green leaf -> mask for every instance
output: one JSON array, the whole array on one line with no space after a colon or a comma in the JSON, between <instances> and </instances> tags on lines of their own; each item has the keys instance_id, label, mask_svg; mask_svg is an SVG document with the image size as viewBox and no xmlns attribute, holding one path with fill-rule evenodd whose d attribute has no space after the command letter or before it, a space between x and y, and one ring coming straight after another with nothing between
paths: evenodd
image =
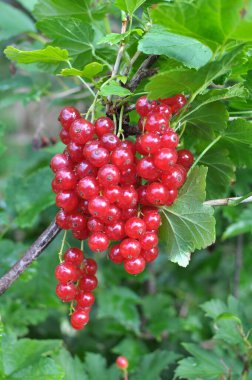
<instances>
[{"instance_id":1,"label":"green leaf","mask_svg":"<svg viewBox=\"0 0 252 380\"><path fill-rule=\"evenodd\" d=\"M34 24L30 17L29 17L23 12L19 10L4 2L0 2L0 40L5 40L24 32L35 31L36 29Z\"/></svg>"},{"instance_id":2,"label":"green leaf","mask_svg":"<svg viewBox=\"0 0 252 380\"><path fill-rule=\"evenodd\" d=\"M140 36L144 33L142 29L136 28L137 29L132 29L132 30L125 33L110 33L105 36L100 40L99 40L98 44L107 44L114 45L119 43L129 36L133 33L135 33Z\"/></svg>"},{"instance_id":3,"label":"green leaf","mask_svg":"<svg viewBox=\"0 0 252 380\"><path fill-rule=\"evenodd\" d=\"M161 379L160 375L161 371L168 367L169 364L174 364L178 356L178 355L171 351L165 351L157 350L153 352L143 356L141 359L136 375L132 375L132 380L156 380Z\"/></svg>"},{"instance_id":4,"label":"green leaf","mask_svg":"<svg viewBox=\"0 0 252 380\"><path fill-rule=\"evenodd\" d=\"M146 2L146 0L116 0L115 3L116 6L120 9L132 15L138 8Z\"/></svg>"},{"instance_id":5,"label":"green leaf","mask_svg":"<svg viewBox=\"0 0 252 380\"><path fill-rule=\"evenodd\" d=\"M64 347L60 351L59 355L56 357L56 361L57 361L64 371L64 376L61 380L80 380L78 379L85 380L89 380L89 379L85 371L85 365L80 360L77 356L73 357L71 355Z\"/></svg>"},{"instance_id":6,"label":"green leaf","mask_svg":"<svg viewBox=\"0 0 252 380\"><path fill-rule=\"evenodd\" d=\"M206 4L205 0L199 0L195 1L178 1L171 4L159 4L151 13L152 18L154 23L161 25L171 32L195 38L216 50L219 45L224 45L231 39L235 39L247 41L251 41L252 37L251 32L252 28L251 15L249 11L250 3L242 0L231 0L228 2L225 0L209 0Z\"/></svg>"},{"instance_id":7,"label":"green leaf","mask_svg":"<svg viewBox=\"0 0 252 380\"><path fill-rule=\"evenodd\" d=\"M207 168L203 167L197 167L193 169L181 191L177 200L171 207L162 207L163 221L161 229L161 236L165 243L169 260L176 263L184 267L189 264L191 252L197 249L205 248L210 245L215 241L215 220L213 216L213 208L203 204L205 197L206 178Z\"/></svg>"},{"instance_id":8,"label":"green leaf","mask_svg":"<svg viewBox=\"0 0 252 380\"><path fill-rule=\"evenodd\" d=\"M63 49L63 50L58 47L48 46L43 49L31 51L23 51L15 48L9 45L4 51L4 52L8 59L15 61L19 63L24 63L26 64L39 62L50 63L54 63L63 62L68 60L68 54L67 50Z\"/></svg>"},{"instance_id":9,"label":"green leaf","mask_svg":"<svg viewBox=\"0 0 252 380\"><path fill-rule=\"evenodd\" d=\"M164 28L156 25L152 27L150 31L145 34L143 38L139 41L138 49L146 54L151 54L164 55L168 57L173 58L182 63L186 66L192 68L199 68L207 63L211 59L212 55L211 50L200 42L194 39L189 37L185 37L175 34L169 32Z\"/></svg>"},{"instance_id":10,"label":"green leaf","mask_svg":"<svg viewBox=\"0 0 252 380\"><path fill-rule=\"evenodd\" d=\"M107 96L114 95L122 97L131 95L132 93L127 89L123 87L118 83L114 80L112 80L106 84L101 86L100 92L102 96Z\"/></svg>"},{"instance_id":11,"label":"green leaf","mask_svg":"<svg viewBox=\"0 0 252 380\"><path fill-rule=\"evenodd\" d=\"M252 233L252 219L251 214L252 216L252 209L250 205L248 208L242 211L239 215L239 216L238 220L228 226L225 230L222 236L222 239L226 239L237 236L241 234L248 233Z\"/></svg>"},{"instance_id":12,"label":"green leaf","mask_svg":"<svg viewBox=\"0 0 252 380\"><path fill-rule=\"evenodd\" d=\"M37 0L18 0L18 2L22 4L24 8L25 7L27 10L31 11L33 10L35 5L37 2Z\"/></svg>"},{"instance_id":13,"label":"green leaf","mask_svg":"<svg viewBox=\"0 0 252 380\"><path fill-rule=\"evenodd\" d=\"M194 94L194 98L198 94L203 93L208 86L213 83L216 78L223 75L229 71L231 67L235 64L235 60L240 53L243 47L238 47L225 54L220 61L211 62L198 70L181 68L171 70L159 73L151 78L145 89L149 92L152 99L163 98L171 96L181 92L190 95Z\"/></svg>"},{"instance_id":14,"label":"green leaf","mask_svg":"<svg viewBox=\"0 0 252 380\"><path fill-rule=\"evenodd\" d=\"M79 76L91 79L97 76L103 69L103 65L97 62L93 62L88 64L81 70L80 70L73 68L62 69L61 73L60 74L64 76Z\"/></svg>"},{"instance_id":15,"label":"green leaf","mask_svg":"<svg viewBox=\"0 0 252 380\"><path fill-rule=\"evenodd\" d=\"M112 351L117 354L118 354L118 356L123 354L128 360L130 364L130 368L131 370L135 367L136 367L139 361L139 357L147 353L147 348L144 342L136 337L136 338L129 336L121 340L120 343L115 346Z\"/></svg>"},{"instance_id":16,"label":"green leaf","mask_svg":"<svg viewBox=\"0 0 252 380\"><path fill-rule=\"evenodd\" d=\"M205 311L206 315L207 316L215 320L219 315L227 311L228 310L226 304L222 301L218 299L213 299L200 305L203 310Z\"/></svg>"},{"instance_id":17,"label":"green leaf","mask_svg":"<svg viewBox=\"0 0 252 380\"><path fill-rule=\"evenodd\" d=\"M93 353L87 353L85 359L85 369L87 372L89 376L88 375L88 380L108 379L111 380L119 380L120 378L120 373L116 367L115 365L109 368L107 368L106 361L101 355Z\"/></svg>"},{"instance_id":18,"label":"green leaf","mask_svg":"<svg viewBox=\"0 0 252 380\"><path fill-rule=\"evenodd\" d=\"M234 170L234 166L227 150L218 148L214 148L209 150L203 157L200 161L200 163L208 167L207 182L206 181L207 197L209 199L214 199L228 194L231 181L235 180Z\"/></svg>"}]
</instances>

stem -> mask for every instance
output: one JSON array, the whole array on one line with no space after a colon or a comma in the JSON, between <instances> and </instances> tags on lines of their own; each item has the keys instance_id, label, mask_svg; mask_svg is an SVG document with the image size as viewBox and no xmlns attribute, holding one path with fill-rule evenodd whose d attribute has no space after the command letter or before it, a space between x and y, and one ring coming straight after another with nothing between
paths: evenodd
<instances>
[{"instance_id":1,"label":"stem","mask_svg":"<svg viewBox=\"0 0 252 380\"><path fill-rule=\"evenodd\" d=\"M193 164L188 172L188 176L192 170L198 163L202 158L208 151L209 150L210 150L212 146L216 144L220 139L222 136L220 135L208 145L198 157Z\"/></svg>"},{"instance_id":2,"label":"stem","mask_svg":"<svg viewBox=\"0 0 252 380\"><path fill-rule=\"evenodd\" d=\"M91 88L87 82L80 76L77 76L77 77L84 85L95 98L95 93ZM67 61L68 64L70 68L73 68L70 61Z\"/></svg>"},{"instance_id":3,"label":"stem","mask_svg":"<svg viewBox=\"0 0 252 380\"><path fill-rule=\"evenodd\" d=\"M84 253L84 240L82 240L81 243L81 249Z\"/></svg>"},{"instance_id":4,"label":"stem","mask_svg":"<svg viewBox=\"0 0 252 380\"><path fill-rule=\"evenodd\" d=\"M240 204L247 203L251 203L252 201L252 196L245 198L244 200L243 197L235 197L219 199L209 200L204 202L204 205L215 206L232 206L232 204L234 201L238 201L241 200Z\"/></svg>"},{"instance_id":5,"label":"stem","mask_svg":"<svg viewBox=\"0 0 252 380\"><path fill-rule=\"evenodd\" d=\"M99 94L99 91L98 91L95 96L93 101L91 105L86 113L85 118L86 118L86 120L91 112L91 121L93 124L94 120L94 116L95 106L97 102Z\"/></svg>"},{"instance_id":6,"label":"stem","mask_svg":"<svg viewBox=\"0 0 252 380\"><path fill-rule=\"evenodd\" d=\"M128 380L128 373L127 369L123 369L123 374L124 380Z\"/></svg>"},{"instance_id":7,"label":"stem","mask_svg":"<svg viewBox=\"0 0 252 380\"><path fill-rule=\"evenodd\" d=\"M64 247L66 242L67 230L65 230L64 233L61 246L58 256L59 256L59 260L61 264L63 261L63 255Z\"/></svg>"},{"instance_id":8,"label":"stem","mask_svg":"<svg viewBox=\"0 0 252 380\"><path fill-rule=\"evenodd\" d=\"M124 106L122 106L120 111L119 120L119 126L117 135L119 138L122 134L124 140L124 132L122 126L122 122L124 110Z\"/></svg>"}]
</instances>

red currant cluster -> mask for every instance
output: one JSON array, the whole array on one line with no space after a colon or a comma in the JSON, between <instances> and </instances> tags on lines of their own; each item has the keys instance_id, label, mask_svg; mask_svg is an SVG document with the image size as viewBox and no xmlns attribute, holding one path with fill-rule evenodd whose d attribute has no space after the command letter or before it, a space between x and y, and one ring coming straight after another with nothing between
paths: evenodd
<instances>
[{"instance_id":1,"label":"red currant cluster","mask_svg":"<svg viewBox=\"0 0 252 380\"><path fill-rule=\"evenodd\" d=\"M72 327L78 330L83 329L89 320L89 313L94 302L95 298L92 292L97 286L98 282L96 277L97 265L95 261L90 258L84 259L82 250L75 248L68 248L64 254L64 261L57 266L55 272L55 277L59 282L56 287L56 294L63 302L76 302L72 307L74 310L71 316L71 323Z\"/></svg>"},{"instance_id":2,"label":"red currant cluster","mask_svg":"<svg viewBox=\"0 0 252 380\"><path fill-rule=\"evenodd\" d=\"M170 98L149 102L146 96L139 98L136 103L136 111L140 115L139 128L142 133L137 137L135 141L119 139L121 129L116 136L116 128L112 120L107 117L99 117L94 124L81 117L80 113L73 107L66 107L62 109L59 118L62 127L60 137L66 148L62 154L56 154L51 161L51 168L55 175L51 187L56 194L56 205L61 209L56 216L56 221L59 227L66 230L72 230L73 236L80 240L88 239L88 247L95 252L102 252L108 249L111 241L118 242L110 247L109 254L110 260L118 264L123 263L126 271L131 274L135 275L143 271L146 264L156 259L158 255L158 236L157 231L161 223L158 207L164 205L171 206L178 196L178 190L186 180L187 172L193 162L193 156L189 150L176 150L179 140L178 136L169 124L171 118L186 102L186 98L182 94ZM78 280L78 287L83 291L87 291L82 286L83 278L77 278L73 275L63 286ZM62 263L59 267L63 266L67 263ZM62 282L56 275L57 279Z\"/></svg>"}]
</instances>

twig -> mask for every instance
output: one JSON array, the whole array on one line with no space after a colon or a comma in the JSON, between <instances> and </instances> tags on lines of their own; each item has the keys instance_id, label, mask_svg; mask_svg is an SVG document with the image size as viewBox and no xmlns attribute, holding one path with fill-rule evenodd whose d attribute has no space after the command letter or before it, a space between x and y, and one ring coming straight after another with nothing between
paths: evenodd
<instances>
[{"instance_id":1,"label":"twig","mask_svg":"<svg viewBox=\"0 0 252 380\"><path fill-rule=\"evenodd\" d=\"M235 255L235 259L234 278L234 286L233 293L236 298L238 298L239 286L240 277L240 273L242 265L243 247L244 236L241 233L237 238L237 243Z\"/></svg>"},{"instance_id":2,"label":"twig","mask_svg":"<svg viewBox=\"0 0 252 380\"><path fill-rule=\"evenodd\" d=\"M242 197L233 197L229 198L225 198L221 199L209 200L204 202L205 205L216 206L223 206L232 204L232 202L237 201L240 199L242 199ZM244 203L251 203L252 201L252 196L249 197L245 199L240 202L241 204Z\"/></svg>"},{"instance_id":3,"label":"twig","mask_svg":"<svg viewBox=\"0 0 252 380\"><path fill-rule=\"evenodd\" d=\"M0 280L0 295L4 293L12 284L25 270L44 250L52 241L57 235L60 231L60 228L56 224L54 220L49 226L38 238L27 251L22 258L17 261L12 267Z\"/></svg>"},{"instance_id":4,"label":"twig","mask_svg":"<svg viewBox=\"0 0 252 380\"><path fill-rule=\"evenodd\" d=\"M129 83L126 84L126 86L129 90L133 92L137 87L142 80L147 77L152 75L157 71L155 70L151 70L150 72L149 67L158 59L158 55L150 55L147 59L143 61L143 62L137 71L129 82Z\"/></svg>"}]
</instances>

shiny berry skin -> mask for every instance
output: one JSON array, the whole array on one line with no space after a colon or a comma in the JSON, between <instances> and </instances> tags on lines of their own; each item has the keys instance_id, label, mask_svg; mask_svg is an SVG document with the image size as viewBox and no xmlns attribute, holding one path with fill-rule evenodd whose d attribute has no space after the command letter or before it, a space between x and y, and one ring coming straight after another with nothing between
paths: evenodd
<instances>
[{"instance_id":1,"label":"shiny berry skin","mask_svg":"<svg viewBox=\"0 0 252 380\"><path fill-rule=\"evenodd\" d=\"M51 159L50 166L51 170L55 173L61 170L71 170L73 167L71 160L65 155L63 154L57 154Z\"/></svg>"},{"instance_id":2,"label":"shiny berry skin","mask_svg":"<svg viewBox=\"0 0 252 380\"><path fill-rule=\"evenodd\" d=\"M166 148L175 149L177 146L179 142L179 137L175 131L171 129L169 129L162 135L161 140L160 148Z\"/></svg>"},{"instance_id":3,"label":"shiny berry skin","mask_svg":"<svg viewBox=\"0 0 252 380\"><path fill-rule=\"evenodd\" d=\"M107 187L113 186L118 184L120 180L120 172L118 168L114 165L110 164L109 164L102 166L98 171L98 178L99 182L102 186Z\"/></svg>"},{"instance_id":4,"label":"shiny berry skin","mask_svg":"<svg viewBox=\"0 0 252 380\"><path fill-rule=\"evenodd\" d=\"M83 307L83 308L92 306L94 304L95 300L95 295L94 297L93 293L89 292L80 291L77 295L75 299L76 299L78 307Z\"/></svg>"},{"instance_id":5,"label":"shiny berry skin","mask_svg":"<svg viewBox=\"0 0 252 380\"><path fill-rule=\"evenodd\" d=\"M96 139L95 139L88 141L85 145L83 149L83 156L87 159L89 159L89 157L93 151L99 148L103 147L103 146L100 140Z\"/></svg>"},{"instance_id":6,"label":"shiny berry skin","mask_svg":"<svg viewBox=\"0 0 252 380\"><path fill-rule=\"evenodd\" d=\"M77 183L75 174L71 171L67 170L59 170L55 175L55 182L60 190L62 191L69 190L74 190L76 186L76 182Z\"/></svg>"},{"instance_id":7,"label":"shiny berry skin","mask_svg":"<svg viewBox=\"0 0 252 380\"><path fill-rule=\"evenodd\" d=\"M152 133L164 133L169 127L169 123L165 115L164 115L160 113L153 113L149 115L148 115L146 119L145 126L145 130Z\"/></svg>"},{"instance_id":8,"label":"shiny berry skin","mask_svg":"<svg viewBox=\"0 0 252 380\"><path fill-rule=\"evenodd\" d=\"M144 205L150 205L150 203L147 199L146 195L147 189L147 185L143 185L141 186L137 189L138 195L138 203Z\"/></svg>"},{"instance_id":9,"label":"shiny berry skin","mask_svg":"<svg viewBox=\"0 0 252 380\"><path fill-rule=\"evenodd\" d=\"M162 176L162 182L166 187L168 189L177 189L181 187L184 183L186 179L186 174L187 176L186 170L180 165L175 165L169 167Z\"/></svg>"},{"instance_id":10,"label":"shiny berry skin","mask_svg":"<svg viewBox=\"0 0 252 380\"><path fill-rule=\"evenodd\" d=\"M91 140L94 134L94 125L87 120L82 118L75 120L71 125L69 131L70 138L75 142L80 145L84 145L87 141Z\"/></svg>"},{"instance_id":11,"label":"shiny berry skin","mask_svg":"<svg viewBox=\"0 0 252 380\"><path fill-rule=\"evenodd\" d=\"M130 186L125 186L125 187L121 189L121 194L119 200L119 204L122 209L126 209L133 208L137 205L138 198L138 194L134 187Z\"/></svg>"},{"instance_id":12,"label":"shiny berry skin","mask_svg":"<svg viewBox=\"0 0 252 380\"><path fill-rule=\"evenodd\" d=\"M121 210L117 207L114 205L110 205L109 208L108 212L105 217L106 218L102 218L102 221L107 225L108 225L112 224L116 222L120 219L121 219Z\"/></svg>"},{"instance_id":13,"label":"shiny berry skin","mask_svg":"<svg viewBox=\"0 0 252 380\"><path fill-rule=\"evenodd\" d=\"M80 280L78 285L80 289L86 292L91 292L96 288L98 284L98 280L97 280L96 276L92 275L84 275Z\"/></svg>"},{"instance_id":14,"label":"shiny berry skin","mask_svg":"<svg viewBox=\"0 0 252 380\"><path fill-rule=\"evenodd\" d=\"M175 164L178 156L176 150L167 148L163 148L158 151L158 152L154 154L153 159L154 164L156 168L161 170L163 171L168 170L169 166Z\"/></svg>"},{"instance_id":15,"label":"shiny berry skin","mask_svg":"<svg viewBox=\"0 0 252 380\"><path fill-rule=\"evenodd\" d=\"M136 275L144 271L145 267L145 261L143 257L142 256L138 256L138 257L131 259L125 260L124 265L126 272L132 275Z\"/></svg>"},{"instance_id":16,"label":"shiny berry skin","mask_svg":"<svg viewBox=\"0 0 252 380\"><path fill-rule=\"evenodd\" d=\"M83 160L75 166L75 171L77 175L78 178L81 179L87 176L91 175L96 177L97 173L97 169L88 162L84 160Z\"/></svg>"},{"instance_id":17,"label":"shiny berry skin","mask_svg":"<svg viewBox=\"0 0 252 380\"><path fill-rule=\"evenodd\" d=\"M91 176L86 176L78 182L76 189L79 196L84 199L90 199L95 196L98 195L99 191L99 185L95 177Z\"/></svg>"},{"instance_id":18,"label":"shiny berry skin","mask_svg":"<svg viewBox=\"0 0 252 380\"><path fill-rule=\"evenodd\" d=\"M119 244L115 244L117 245L112 246L109 251L109 259L113 262L117 264L121 264L124 260L124 258L120 253L120 248Z\"/></svg>"},{"instance_id":19,"label":"shiny berry skin","mask_svg":"<svg viewBox=\"0 0 252 380\"><path fill-rule=\"evenodd\" d=\"M111 154L111 162L121 170L125 170L133 165L134 161L134 156L131 150L132 149L126 149L121 147L117 147Z\"/></svg>"},{"instance_id":20,"label":"shiny berry skin","mask_svg":"<svg viewBox=\"0 0 252 380\"><path fill-rule=\"evenodd\" d=\"M125 140L121 141L120 139L120 142L119 147L124 149L129 150L133 153L134 156L136 152L135 143L133 141L129 140Z\"/></svg>"},{"instance_id":21,"label":"shiny berry skin","mask_svg":"<svg viewBox=\"0 0 252 380\"><path fill-rule=\"evenodd\" d=\"M109 241L108 236L101 232L96 232L91 235L88 240L88 245L90 249L94 252L103 252L107 249L109 245Z\"/></svg>"},{"instance_id":22,"label":"shiny berry skin","mask_svg":"<svg viewBox=\"0 0 252 380\"><path fill-rule=\"evenodd\" d=\"M120 142L119 138L114 134L112 133L105 133L101 138L101 142L103 147L110 151L112 151L114 150L119 146Z\"/></svg>"},{"instance_id":23,"label":"shiny berry skin","mask_svg":"<svg viewBox=\"0 0 252 380\"><path fill-rule=\"evenodd\" d=\"M71 263L65 262L63 262L57 266L55 270L55 276L57 280L61 283L65 283L64 284L70 281L76 281L78 280L80 276L80 272L76 266Z\"/></svg>"},{"instance_id":24,"label":"shiny berry skin","mask_svg":"<svg viewBox=\"0 0 252 380\"><path fill-rule=\"evenodd\" d=\"M87 219L85 216L78 212L74 212L76 213L71 213L71 215L69 217L69 222L70 228L76 230L80 231L85 229L87 224Z\"/></svg>"},{"instance_id":25,"label":"shiny berry skin","mask_svg":"<svg viewBox=\"0 0 252 380\"><path fill-rule=\"evenodd\" d=\"M146 225L146 229L149 230L158 230L158 229L161 224L161 217L158 211L147 211L145 212L144 212L142 217Z\"/></svg>"},{"instance_id":26,"label":"shiny berry skin","mask_svg":"<svg viewBox=\"0 0 252 380\"><path fill-rule=\"evenodd\" d=\"M146 230L146 225L144 221L141 218L137 217L133 217L129 219L128 219L126 223L125 224L125 231L127 235L131 238L135 239L139 239L141 236L145 234Z\"/></svg>"},{"instance_id":27,"label":"shiny berry skin","mask_svg":"<svg viewBox=\"0 0 252 380\"><path fill-rule=\"evenodd\" d=\"M72 229L72 233L75 239L76 238L78 240L86 240L89 236L89 232L86 226L84 229L80 230L76 229Z\"/></svg>"},{"instance_id":28,"label":"shiny berry skin","mask_svg":"<svg viewBox=\"0 0 252 380\"><path fill-rule=\"evenodd\" d=\"M121 186L134 185L137 183L137 174L135 166L133 166L121 172L121 176L120 183Z\"/></svg>"},{"instance_id":29,"label":"shiny berry skin","mask_svg":"<svg viewBox=\"0 0 252 380\"><path fill-rule=\"evenodd\" d=\"M58 207L61 208L62 208L67 212L75 211L78 207L79 202L78 197L75 192L71 191L64 191L57 194L55 202Z\"/></svg>"},{"instance_id":30,"label":"shiny berry skin","mask_svg":"<svg viewBox=\"0 0 252 380\"><path fill-rule=\"evenodd\" d=\"M71 325L74 329L79 330L83 329L85 326L89 321L89 317L88 313L80 309L78 309L73 312L71 316Z\"/></svg>"},{"instance_id":31,"label":"shiny berry skin","mask_svg":"<svg viewBox=\"0 0 252 380\"><path fill-rule=\"evenodd\" d=\"M147 186L146 195L147 200L152 204L155 205L165 205L167 201L168 197L168 191L165 187L165 186L158 182L153 182Z\"/></svg>"},{"instance_id":32,"label":"shiny berry skin","mask_svg":"<svg viewBox=\"0 0 252 380\"><path fill-rule=\"evenodd\" d=\"M83 252L78 248L75 247L67 249L65 253L64 254L64 261L67 262L71 263L75 265L79 265L82 263L83 259Z\"/></svg>"},{"instance_id":33,"label":"shiny berry skin","mask_svg":"<svg viewBox=\"0 0 252 380\"><path fill-rule=\"evenodd\" d=\"M51 187L53 192L57 194L61 192L60 185L59 187L55 180L55 178L54 178L51 183Z\"/></svg>"},{"instance_id":34,"label":"shiny berry skin","mask_svg":"<svg viewBox=\"0 0 252 380\"><path fill-rule=\"evenodd\" d=\"M107 149L101 147L92 151L88 157L89 160L92 165L96 167L101 167L109 162L109 153Z\"/></svg>"},{"instance_id":35,"label":"shiny berry skin","mask_svg":"<svg viewBox=\"0 0 252 380\"><path fill-rule=\"evenodd\" d=\"M174 113L181 108L187 103L187 101L186 97L182 94L177 94L171 98L172 100L171 109L173 113Z\"/></svg>"},{"instance_id":36,"label":"shiny berry skin","mask_svg":"<svg viewBox=\"0 0 252 380\"><path fill-rule=\"evenodd\" d=\"M170 119L172 115L172 111L170 106L163 104L159 104L161 105L156 105L151 112L152 113L156 112L165 115L168 120Z\"/></svg>"},{"instance_id":37,"label":"shiny berry skin","mask_svg":"<svg viewBox=\"0 0 252 380\"><path fill-rule=\"evenodd\" d=\"M73 162L77 163L82 161L83 159L83 155L82 151L84 146L76 144L74 141L70 141L68 145L67 146L67 151L69 154L69 155Z\"/></svg>"},{"instance_id":38,"label":"shiny berry skin","mask_svg":"<svg viewBox=\"0 0 252 380\"><path fill-rule=\"evenodd\" d=\"M135 258L139 256L141 251L141 246L138 240L129 238L127 238L123 240L122 241L120 244L120 253L123 257L128 259Z\"/></svg>"},{"instance_id":39,"label":"shiny berry skin","mask_svg":"<svg viewBox=\"0 0 252 380\"><path fill-rule=\"evenodd\" d=\"M136 138L136 142L135 144L136 150L140 155L147 156L148 154L148 153L144 148L142 142L142 136L144 135L141 135Z\"/></svg>"},{"instance_id":40,"label":"shiny berry skin","mask_svg":"<svg viewBox=\"0 0 252 380\"><path fill-rule=\"evenodd\" d=\"M61 284L63 283L58 283L56 287L56 291L55 291L58 298L65 302L68 302L74 300L77 292L75 285L73 283Z\"/></svg>"},{"instance_id":41,"label":"shiny berry skin","mask_svg":"<svg viewBox=\"0 0 252 380\"><path fill-rule=\"evenodd\" d=\"M141 255L147 263L149 263L153 261L158 257L159 251L157 247L154 247L149 250L143 250L141 251Z\"/></svg>"},{"instance_id":42,"label":"shiny berry skin","mask_svg":"<svg viewBox=\"0 0 252 380\"><path fill-rule=\"evenodd\" d=\"M104 134L109 133L113 133L114 129L114 124L112 120L110 118L106 117L101 117L97 119L94 124L95 128L95 132L98 137L102 137Z\"/></svg>"},{"instance_id":43,"label":"shiny berry skin","mask_svg":"<svg viewBox=\"0 0 252 380\"><path fill-rule=\"evenodd\" d=\"M120 199L121 193L121 187L117 186L112 186L108 188L106 188L104 189L103 194L108 200L111 203L116 203Z\"/></svg>"},{"instance_id":44,"label":"shiny berry skin","mask_svg":"<svg viewBox=\"0 0 252 380\"><path fill-rule=\"evenodd\" d=\"M178 193L177 189L168 189L167 192L166 206L167 204L168 206L173 204L173 203L176 199L178 195Z\"/></svg>"},{"instance_id":45,"label":"shiny berry skin","mask_svg":"<svg viewBox=\"0 0 252 380\"><path fill-rule=\"evenodd\" d=\"M60 133L59 134L60 139L62 143L66 145L70 143L71 140L69 134L65 129L61 129Z\"/></svg>"},{"instance_id":46,"label":"shiny berry skin","mask_svg":"<svg viewBox=\"0 0 252 380\"><path fill-rule=\"evenodd\" d=\"M176 153L178 154L177 164L184 166L187 169L189 169L192 165L194 161L194 158L192 154L189 150L183 149L184 150L180 150Z\"/></svg>"},{"instance_id":47,"label":"shiny berry skin","mask_svg":"<svg viewBox=\"0 0 252 380\"><path fill-rule=\"evenodd\" d=\"M150 181L157 179L159 176L159 172L157 168L154 164L153 159L150 157L144 157L140 159L137 164L137 172L139 176L147 180L152 180Z\"/></svg>"},{"instance_id":48,"label":"shiny berry skin","mask_svg":"<svg viewBox=\"0 0 252 380\"><path fill-rule=\"evenodd\" d=\"M127 368L128 366L128 359L127 361L126 357L122 356L119 356L116 360L116 364L118 368L122 369L122 370Z\"/></svg>"},{"instance_id":49,"label":"shiny berry skin","mask_svg":"<svg viewBox=\"0 0 252 380\"><path fill-rule=\"evenodd\" d=\"M97 218L93 217L91 217L88 219L87 226L88 230L92 233L97 232L102 232L104 228L104 224Z\"/></svg>"},{"instance_id":50,"label":"shiny berry skin","mask_svg":"<svg viewBox=\"0 0 252 380\"><path fill-rule=\"evenodd\" d=\"M98 267L96 261L90 258L88 258L83 260L85 261L83 262L84 266L82 269L82 273L88 275L95 275Z\"/></svg>"},{"instance_id":51,"label":"shiny berry skin","mask_svg":"<svg viewBox=\"0 0 252 380\"><path fill-rule=\"evenodd\" d=\"M136 102L136 111L140 116L145 117L147 116L151 109L151 106L146 96L141 96Z\"/></svg>"},{"instance_id":52,"label":"shiny berry skin","mask_svg":"<svg viewBox=\"0 0 252 380\"><path fill-rule=\"evenodd\" d=\"M89 200L79 199L79 207L84 214L89 214L88 209L88 201Z\"/></svg>"},{"instance_id":53,"label":"shiny berry skin","mask_svg":"<svg viewBox=\"0 0 252 380\"><path fill-rule=\"evenodd\" d=\"M105 233L108 238L108 239L116 241L117 240L122 240L125 236L125 231L124 222L120 221L117 221L117 222L110 224L105 227Z\"/></svg>"},{"instance_id":54,"label":"shiny berry skin","mask_svg":"<svg viewBox=\"0 0 252 380\"><path fill-rule=\"evenodd\" d=\"M109 203L107 199L103 196L98 196L91 198L88 205L88 209L90 214L95 217L102 218L106 217L106 216L108 213L110 204Z\"/></svg>"},{"instance_id":55,"label":"shiny berry skin","mask_svg":"<svg viewBox=\"0 0 252 380\"><path fill-rule=\"evenodd\" d=\"M158 237L157 233L149 231L148 231L139 239L141 246L141 248L144 250L148 250L153 248L157 246L158 244Z\"/></svg>"},{"instance_id":56,"label":"shiny berry skin","mask_svg":"<svg viewBox=\"0 0 252 380\"><path fill-rule=\"evenodd\" d=\"M74 107L68 106L69 107L64 107L61 111L59 117L59 121L64 129L68 131L72 123L77 119L81 117L81 116L78 110Z\"/></svg>"},{"instance_id":57,"label":"shiny berry skin","mask_svg":"<svg viewBox=\"0 0 252 380\"><path fill-rule=\"evenodd\" d=\"M121 214L121 219L124 221L126 221L131 217L137 216L138 212L138 209L135 207L131 208L128 208L120 210L122 211Z\"/></svg>"},{"instance_id":58,"label":"shiny berry skin","mask_svg":"<svg viewBox=\"0 0 252 380\"><path fill-rule=\"evenodd\" d=\"M143 151L146 153L150 153L151 154L155 153L159 150L161 142L159 136L155 133L146 133L141 136L139 142Z\"/></svg>"},{"instance_id":59,"label":"shiny berry skin","mask_svg":"<svg viewBox=\"0 0 252 380\"><path fill-rule=\"evenodd\" d=\"M69 214L67 214L64 210L60 210L56 215L56 223L60 228L65 230L70 229L70 225L69 223L70 221Z\"/></svg>"}]
</instances>

